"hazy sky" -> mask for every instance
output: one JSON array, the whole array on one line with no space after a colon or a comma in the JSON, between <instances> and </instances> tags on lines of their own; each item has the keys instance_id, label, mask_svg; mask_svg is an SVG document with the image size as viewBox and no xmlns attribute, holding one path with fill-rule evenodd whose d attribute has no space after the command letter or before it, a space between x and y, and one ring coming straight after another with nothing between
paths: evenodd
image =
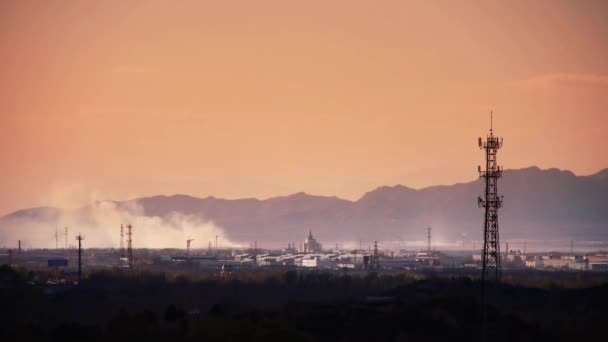
<instances>
[{"instance_id":1,"label":"hazy sky","mask_svg":"<svg viewBox=\"0 0 608 342\"><path fill-rule=\"evenodd\" d=\"M599 1L284 1L7 1L0 2L0 214L20 208L41 205L80 205L90 199L124 199L142 195L184 193L199 196L262 198L302 191L354 199L376 186L400 183L414 188L473 180L482 157L475 139L488 131L490 108L495 111L495 129L506 141L498 159L507 169L531 166L567 168L578 174L590 174L608 166L608 1Z\"/></svg>"}]
</instances>

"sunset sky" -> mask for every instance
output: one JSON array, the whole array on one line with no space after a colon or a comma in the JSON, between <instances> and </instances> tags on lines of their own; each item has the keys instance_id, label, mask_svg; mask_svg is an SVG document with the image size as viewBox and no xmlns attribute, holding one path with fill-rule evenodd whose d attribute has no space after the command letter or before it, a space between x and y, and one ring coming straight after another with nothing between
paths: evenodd
<instances>
[{"instance_id":1,"label":"sunset sky","mask_svg":"<svg viewBox=\"0 0 608 342\"><path fill-rule=\"evenodd\" d=\"M148 195L181 193L199 196L266 198L300 191L353 199L380 185L403 184L414 188L474 180L483 157L476 140L489 129L489 110L494 110L495 131L505 139L498 161L506 168L537 167L567 169L581 175L592 174L608 166L608 1L175 1L18 1L0 2L0 215L26 207L46 205L79 206L93 199L125 199Z\"/></svg>"}]
</instances>

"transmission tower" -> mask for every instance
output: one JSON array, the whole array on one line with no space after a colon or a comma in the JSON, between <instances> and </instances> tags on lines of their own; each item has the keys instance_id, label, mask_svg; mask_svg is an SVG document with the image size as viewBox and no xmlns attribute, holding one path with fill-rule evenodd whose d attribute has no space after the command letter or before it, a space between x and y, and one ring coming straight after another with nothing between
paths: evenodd
<instances>
[{"instance_id":1,"label":"transmission tower","mask_svg":"<svg viewBox=\"0 0 608 342\"><path fill-rule=\"evenodd\" d=\"M482 256L482 282L491 277L496 281L500 281L501 273L501 261L498 220L497 212L502 205L502 197L498 195L497 184L499 179L502 175L502 168L498 166L496 157L498 149L502 148L503 139L494 136L492 127L493 113L491 113L491 122L489 135L486 137L486 141L482 141L482 138L478 138L478 142L480 149L485 149L486 161L486 167L484 171L478 166L480 177L485 179L485 200L478 196L478 207L485 208L484 223L484 238Z\"/></svg>"},{"instance_id":2,"label":"transmission tower","mask_svg":"<svg viewBox=\"0 0 608 342\"><path fill-rule=\"evenodd\" d=\"M127 254L129 269L133 270L133 260L132 239L132 225L128 223L127 228Z\"/></svg>"},{"instance_id":3,"label":"transmission tower","mask_svg":"<svg viewBox=\"0 0 608 342\"><path fill-rule=\"evenodd\" d=\"M68 247L68 227L66 225L64 232L65 244L65 248L67 251Z\"/></svg>"},{"instance_id":4,"label":"transmission tower","mask_svg":"<svg viewBox=\"0 0 608 342\"><path fill-rule=\"evenodd\" d=\"M120 257L125 257L124 242L124 228L122 224L121 223L120 230Z\"/></svg>"},{"instance_id":5,"label":"transmission tower","mask_svg":"<svg viewBox=\"0 0 608 342\"><path fill-rule=\"evenodd\" d=\"M574 257L574 249L573 240L571 240L570 249L570 256L573 257Z\"/></svg>"},{"instance_id":6,"label":"transmission tower","mask_svg":"<svg viewBox=\"0 0 608 342\"><path fill-rule=\"evenodd\" d=\"M190 254L190 250L191 242L195 240L191 238L189 238L186 240L187 244L187 258L189 259Z\"/></svg>"},{"instance_id":7,"label":"transmission tower","mask_svg":"<svg viewBox=\"0 0 608 342\"><path fill-rule=\"evenodd\" d=\"M374 241L374 251L372 264L374 270L378 270L379 268L379 257L378 246L377 241Z\"/></svg>"}]
</instances>

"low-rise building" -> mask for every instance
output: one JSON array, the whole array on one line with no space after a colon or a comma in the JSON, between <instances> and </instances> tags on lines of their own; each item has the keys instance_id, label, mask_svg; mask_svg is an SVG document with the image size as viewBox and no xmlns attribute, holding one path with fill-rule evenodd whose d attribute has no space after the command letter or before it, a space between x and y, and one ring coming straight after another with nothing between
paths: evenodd
<instances>
[{"instance_id":1,"label":"low-rise building","mask_svg":"<svg viewBox=\"0 0 608 342\"><path fill-rule=\"evenodd\" d=\"M569 265L572 261L567 259L546 259L542 260L543 266L541 266L545 268L556 269L567 269Z\"/></svg>"}]
</instances>

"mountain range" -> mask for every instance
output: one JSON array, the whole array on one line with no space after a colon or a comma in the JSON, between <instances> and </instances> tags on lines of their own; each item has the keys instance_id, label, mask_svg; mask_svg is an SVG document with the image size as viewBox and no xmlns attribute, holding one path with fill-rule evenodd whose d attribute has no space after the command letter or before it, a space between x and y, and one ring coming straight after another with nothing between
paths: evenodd
<instances>
[{"instance_id":1,"label":"mountain range","mask_svg":"<svg viewBox=\"0 0 608 342\"><path fill-rule=\"evenodd\" d=\"M224 229L226 236L235 241L259 241L269 245L282 245L303 240L311 229L320 241L326 243L383 240L426 241L426 226L432 225L434 239L449 241L465 240L482 240L483 209L477 207L477 199L483 192L483 181L478 179L471 182L414 189L401 185L380 187L364 194L359 200L351 201L336 197L318 196L301 193L261 200L252 198L230 200L212 197L200 198L184 195L144 197L126 201L113 201L117 208L127 209L136 204L142 216L166 218L176 213L212 222ZM589 176L577 176L568 170L530 168L506 170L498 185L499 193L504 196L504 204L499 213L501 239L579 240L608 240L608 168ZM0 218L0 232L17 228L20 222L53 222L65 211L58 208L41 207L21 210ZM89 207L78 209L85 220Z\"/></svg>"}]
</instances>

